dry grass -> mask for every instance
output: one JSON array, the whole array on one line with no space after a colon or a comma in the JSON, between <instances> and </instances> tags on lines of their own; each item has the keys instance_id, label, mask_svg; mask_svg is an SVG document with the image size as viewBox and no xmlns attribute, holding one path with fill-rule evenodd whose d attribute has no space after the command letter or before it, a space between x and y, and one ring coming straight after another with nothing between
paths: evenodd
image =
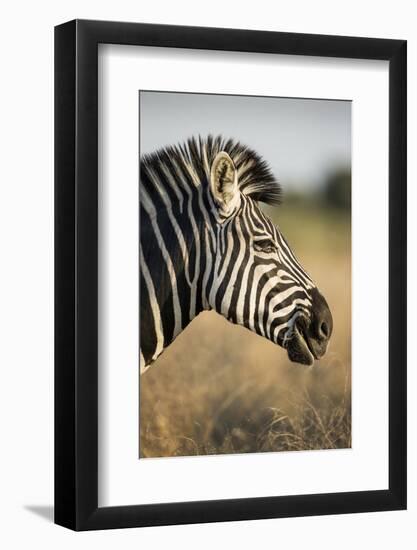
<instances>
[{"instance_id":1,"label":"dry grass","mask_svg":"<svg viewBox=\"0 0 417 550\"><path fill-rule=\"evenodd\" d=\"M284 350L243 328L232 325L214 312L204 312L184 331L141 379L140 408L140 457L148 457L344 448L351 447L350 320L350 234L348 220L317 212L281 217L280 225L301 260L328 299L334 318L334 330L328 354L310 370L289 361ZM300 218L303 214L304 232L298 231L292 220Z\"/></svg>"}]
</instances>

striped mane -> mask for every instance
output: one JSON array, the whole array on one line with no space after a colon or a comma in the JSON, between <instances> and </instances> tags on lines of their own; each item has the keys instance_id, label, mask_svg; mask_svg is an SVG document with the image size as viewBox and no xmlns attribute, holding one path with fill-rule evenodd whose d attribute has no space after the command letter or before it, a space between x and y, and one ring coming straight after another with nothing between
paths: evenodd
<instances>
[{"instance_id":1,"label":"striped mane","mask_svg":"<svg viewBox=\"0 0 417 550\"><path fill-rule=\"evenodd\" d=\"M155 174L158 180L170 185L173 176L176 175L175 181L179 183L184 180L195 185L208 185L211 164L218 153L223 150L231 157L237 169L239 187L241 192L257 201L272 205L277 205L281 203L281 186L274 177L268 165L256 152L237 141L230 139L226 140L221 136L214 137L210 135L206 139L191 137L186 143L174 146L169 146L142 157L141 162L141 173ZM153 178L141 178L144 185L148 187L148 192L153 193L149 187L152 183Z\"/></svg>"}]
</instances>

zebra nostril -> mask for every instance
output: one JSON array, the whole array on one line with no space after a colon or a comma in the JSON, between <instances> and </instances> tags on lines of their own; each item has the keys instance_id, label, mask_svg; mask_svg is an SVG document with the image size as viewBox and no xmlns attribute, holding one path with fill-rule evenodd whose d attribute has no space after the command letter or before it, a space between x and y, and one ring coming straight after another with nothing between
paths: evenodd
<instances>
[{"instance_id":1,"label":"zebra nostril","mask_svg":"<svg viewBox=\"0 0 417 550\"><path fill-rule=\"evenodd\" d=\"M311 336L320 346L324 346L330 338L333 330L333 319L328 304L320 292L316 288L311 291L312 301L312 311Z\"/></svg>"},{"instance_id":2,"label":"zebra nostril","mask_svg":"<svg viewBox=\"0 0 417 550\"><path fill-rule=\"evenodd\" d=\"M329 328L328 324L324 321L323 321L320 326L319 332L321 336L325 337L325 338L329 337Z\"/></svg>"}]
</instances>

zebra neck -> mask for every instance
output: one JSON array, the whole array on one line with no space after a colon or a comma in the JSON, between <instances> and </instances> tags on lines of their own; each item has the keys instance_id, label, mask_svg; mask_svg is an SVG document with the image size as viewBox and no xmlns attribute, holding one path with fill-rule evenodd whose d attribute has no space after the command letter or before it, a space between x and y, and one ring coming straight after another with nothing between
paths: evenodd
<instances>
[{"instance_id":1,"label":"zebra neck","mask_svg":"<svg viewBox=\"0 0 417 550\"><path fill-rule=\"evenodd\" d=\"M146 210L141 210L141 235L140 262L141 282L140 286L141 332L141 350L147 365L155 360L163 351L201 311L208 308L207 293L206 289L210 275L206 252L206 231L202 223L193 222L190 216L177 216L172 212L157 212L157 216L149 215Z\"/></svg>"}]
</instances>

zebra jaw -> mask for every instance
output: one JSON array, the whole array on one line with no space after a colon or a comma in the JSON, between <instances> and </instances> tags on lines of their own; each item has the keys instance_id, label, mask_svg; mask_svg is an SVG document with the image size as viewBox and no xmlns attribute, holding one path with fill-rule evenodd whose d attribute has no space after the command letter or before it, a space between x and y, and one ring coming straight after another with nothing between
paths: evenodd
<instances>
[{"instance_id":1,"label":"zebra jaw","mask_svg":"<svg viewBox=\"0 0 417 550\"><path fill-rule=\"evenodd\" d=\"M282 346L287 350L288 356L291 361L308 366L312 366L314 364L314 360L319 358L314 354L312 349L310 349L309 340L307 336L306 336L308 320L304 316L300 316L294 322L289 334L286 335Z\"/></svg>"}]
</instances>

